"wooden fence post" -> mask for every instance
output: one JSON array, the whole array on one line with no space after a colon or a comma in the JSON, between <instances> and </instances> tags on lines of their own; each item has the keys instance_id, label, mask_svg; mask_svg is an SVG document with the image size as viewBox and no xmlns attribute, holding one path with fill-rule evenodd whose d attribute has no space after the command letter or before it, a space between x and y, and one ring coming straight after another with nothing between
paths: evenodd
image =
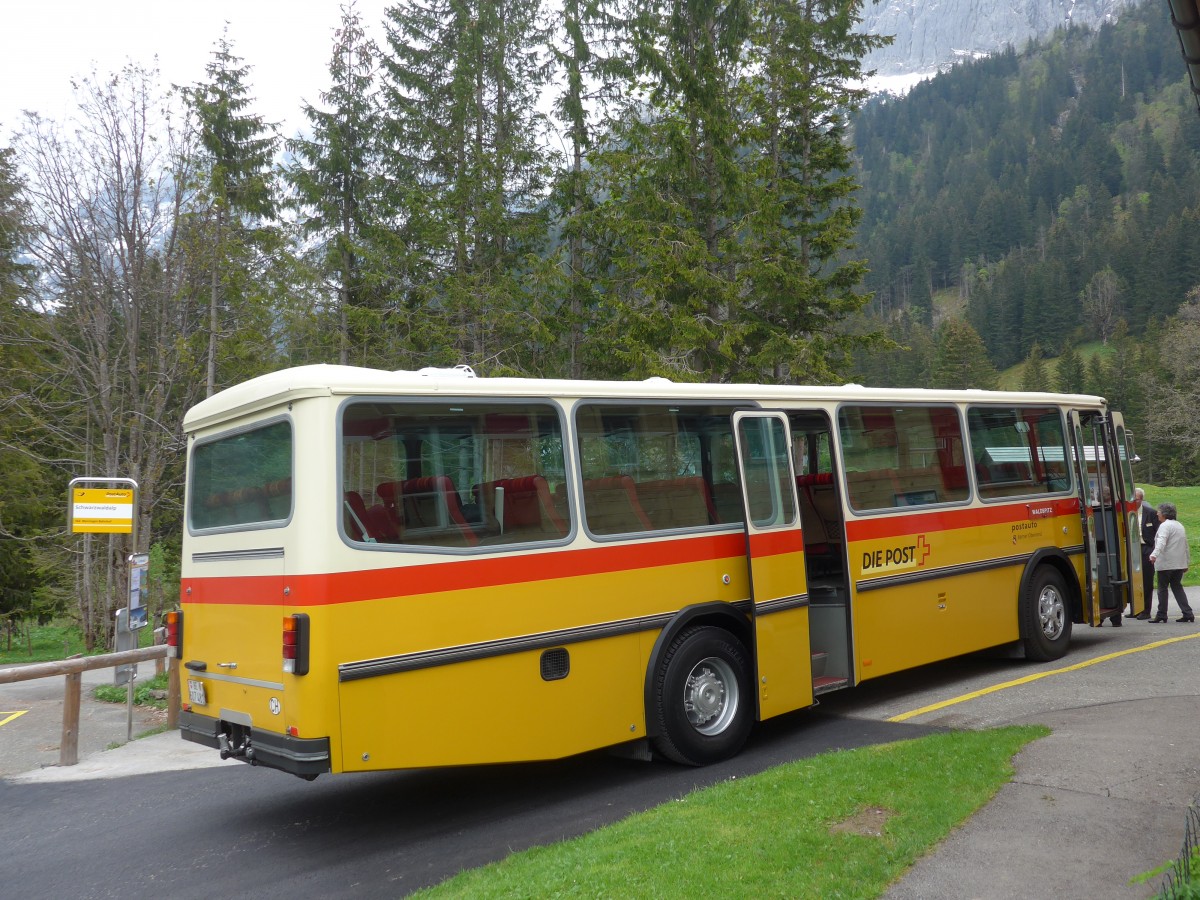
<instances>
[{"instance_id":1,"label":"wooden fence post","mask_svg":"<svg viewBox=\"0 0 1200 900\"><path fill-rule=\"evenodd\" d=\"M62 736L60 744L60 766L70 766L78 763L78 749L82 672L71 672L65 675L65 687Z\"/></svg>"},{"instance_id":2,"label":"wooden fence post","mask_svg":"<svg viewBox=\"0 0 1200 900\"><path fill-rule=\"evenodd\" d=\"M144 661L166 656L168 649L165 645L99 655L94 657L76 657L55 661L0 668L0 685L59 675L66 675L64 702L62 739L60 743L60 765L74 765L78 763L78 746L80 719L82 672ZM173 660L170 670L174 683L168 698L171 727L177 727L180 698L179 687L178 660Z\"/></svg>"}]
</instances>

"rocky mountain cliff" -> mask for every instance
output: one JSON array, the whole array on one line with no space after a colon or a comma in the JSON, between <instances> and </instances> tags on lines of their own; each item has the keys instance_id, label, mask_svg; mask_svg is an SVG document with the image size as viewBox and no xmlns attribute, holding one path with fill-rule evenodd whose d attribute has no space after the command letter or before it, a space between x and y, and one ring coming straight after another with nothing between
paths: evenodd
<instances>
[{"instance_id":1,"label":"rocky mountain cliff","mask_svg":"<svg viewBox=\"0 0 1200 900\"><path fill-rule=\"evenodd\" d=\"M931 75L957 61L998 51L1010 45L1019 52L1029 40L1050 35L1056 28L1073 24L1094 27L1116 18L1124 8L1134 4L1138 0L1011 0L1002 4L991 0L880 0L864 4L861 32L895 36L893 44L870 55L864 62L864 70L876 69L878 76L889 77Z\"/></svg>"}]
</instances>

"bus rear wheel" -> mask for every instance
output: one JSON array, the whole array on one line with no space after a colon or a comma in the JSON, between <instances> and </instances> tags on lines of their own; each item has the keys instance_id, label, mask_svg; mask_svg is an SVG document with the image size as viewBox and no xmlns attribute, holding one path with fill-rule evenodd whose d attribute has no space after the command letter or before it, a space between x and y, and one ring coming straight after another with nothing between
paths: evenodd
<instances>
[{"instance_id":1,"label":"bus rear wheel","mask_svg":"<svg viewBox=\"0 0 1200 900\"><path fill-rule=\"evenodd\" d=\"M1067 652L1072 629L1070 607L1065 580L1057 570L1050 566L1042 565L1035 571L1026 586L1025 593L1021 601L1021 614L1023 618L1023 642L1026 658L1035 661L1048 661L1061 658Z\"/></svg>"},{"instance_id":2,"label":"bus rear wheel","mask_svg":"<svg viewBox=\"0 0 1200 900\"><path fill-rule=\"evenodd\" d=\"M740 750L752 727L753 696L747 652L741 642L724 629L711 626L697 626L683 631L669 646L655 675L653 695L658 736L654 740L655 749L662 755L678 763L699 766L729 758Z\"/></svg>"}]
</instances>

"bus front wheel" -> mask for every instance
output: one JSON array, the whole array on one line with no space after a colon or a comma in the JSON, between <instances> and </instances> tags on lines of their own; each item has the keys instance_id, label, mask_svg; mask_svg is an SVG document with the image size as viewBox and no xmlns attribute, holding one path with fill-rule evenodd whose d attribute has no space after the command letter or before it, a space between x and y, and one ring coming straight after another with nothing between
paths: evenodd
<instances>
[{"instance_id":1,"label":"bus front wheel","mask_svg":"<svg viewBox=\"0 0 1200 900\"><path fill-rule=\"evenodd\" d=\"M1023 619L1023 641L1026 658L1035 661L1048 661L1061 658L1066 653L1070 640L1072 625L1070 606L1066 585L1063 576L1054 567L1043 565L1035 571L1027 584L1021 607Z\"/></svg>"},{"instance_id":2,"label":"bus front wheel","mask_svg":"<svg viewBox=\"0 0 1200 900\"><path fill-rule=\"evenodd\" d=\"M741 642L724 629L710 626L697 626L683 631L669 646L655 675L653 696L658 729L654 744L659 753L676 762L687 765L705 765L731 757L742 747L752 726L754 700L747 654Z\"/></svg>"}]
</instances>

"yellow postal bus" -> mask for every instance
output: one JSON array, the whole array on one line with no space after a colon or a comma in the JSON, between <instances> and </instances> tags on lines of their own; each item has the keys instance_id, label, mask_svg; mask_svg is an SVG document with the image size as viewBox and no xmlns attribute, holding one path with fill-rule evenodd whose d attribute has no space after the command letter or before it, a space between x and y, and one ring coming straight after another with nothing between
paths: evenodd
<instances>
[{"instance_id":1,"label":"yellow postal bus","mask_svg":"<svg viewBox=\"0 0 1200 900\"><path fill-rule=\"evenodd\" d=\"M310 778L322 773L551 759L609 746L698 766L736 754L756 721L810 706L819 695L896 671L987 648L1016 644L1033 661L1064 655L1074 624L1118 623L1125 604L1143 608L1130 453L1121 418L1099 396L816 387L477 378L468 368L394 372L320 365L275 372L223 391L187 413L188 458L180 610L169 617L169 641L185 682L181 735L231 757Z\"/></svg>"}]
</instances>

